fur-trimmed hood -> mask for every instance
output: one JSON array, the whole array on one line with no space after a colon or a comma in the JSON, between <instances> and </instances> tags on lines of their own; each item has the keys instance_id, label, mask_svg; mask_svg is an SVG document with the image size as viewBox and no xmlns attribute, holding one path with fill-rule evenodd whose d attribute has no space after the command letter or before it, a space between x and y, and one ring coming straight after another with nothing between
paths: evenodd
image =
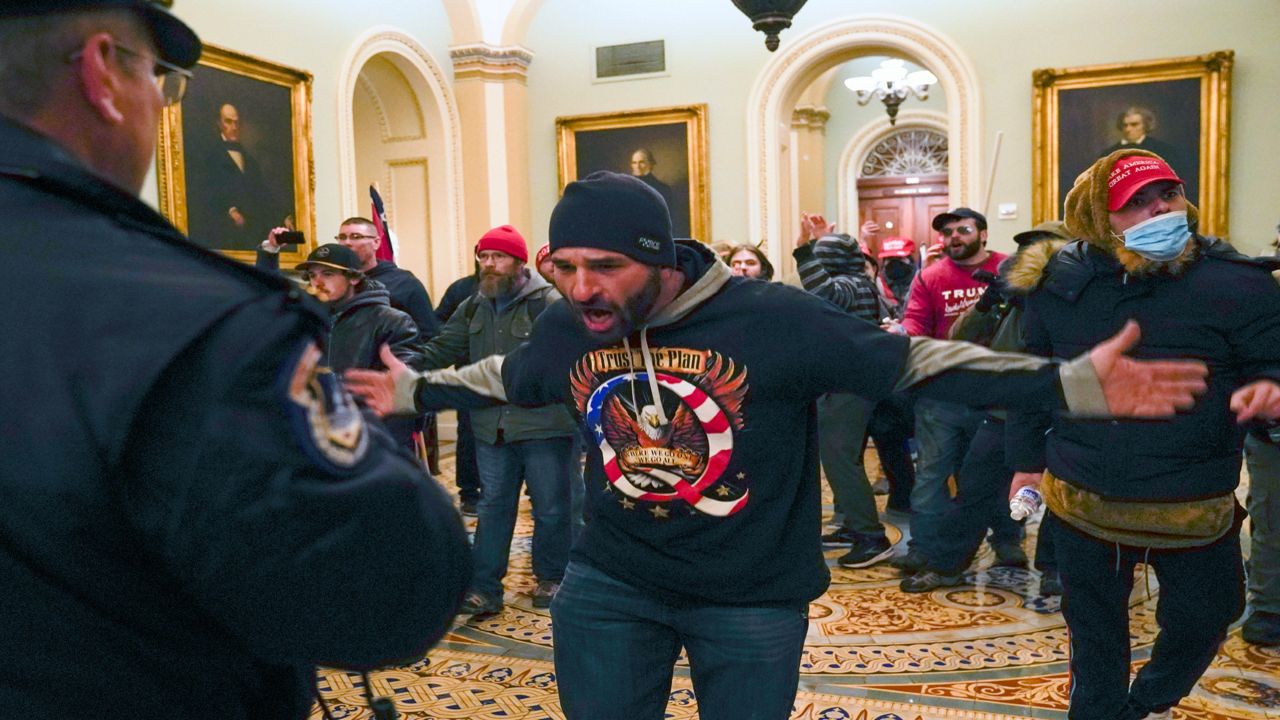
<instances>
[{"instance_id":1,"label":"fur-trimmed hood","mask_svg":"<svg viewBox=\"0 0 1280 720\"><path fill-rule=\"evenodd\" d=\"M1027 295L1038 287L1046 267L1054 255L1070 241L1064 240L1052 239L1037 242L1022 248L1010 258L1010 263L1003 273L1007 289L1013 293Z\"/></svg>"},{"instance_id":2,"label":"fur-trimmed hood","mask_svg":"<svg viewBox=\"0 0 1280 720\"><path fill-rule=\"evenodd\" d=\"M1109 178L1112 167L1122 158L1133 156L1160 157L1148 151L1124 147L1098 160L1077 178L1065 201L1064 220L1068 230L1075 236L1103 250L1117 259L1127 272L1133 275L1164 274L1177 275L1198 258L1197 244L1189 240L1182 254L1173 260L1164 262L1152 261L1125 248L1123 238L1111 230L1108 208ZM1188 201L1187 206L1188 223L1193 234L1198 226L1198 209Z\"/></svg>"}]
</instances>

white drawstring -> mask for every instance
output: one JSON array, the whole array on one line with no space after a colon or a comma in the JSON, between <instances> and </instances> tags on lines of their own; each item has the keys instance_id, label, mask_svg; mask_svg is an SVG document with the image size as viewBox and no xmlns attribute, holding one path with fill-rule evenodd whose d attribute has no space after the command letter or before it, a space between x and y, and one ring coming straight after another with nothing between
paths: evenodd
<instances>
[{"instance_id":1,"label":"white drawstring","mask_svg":"<svg viewBox=\"0 0 1280 720\"><path fill-rule=\"evenodd\" d=\"M659 392L659 386L656 376L656 372L647 341L647 327L641 329L640 335L642 356L649 382L653 403L656 407L659 423L664 427L669 424Z\"/></svg>"},{"instance_id":2,"label":"white drawstring","mask_svg":"<svg viewBox=\"0 0 1280 720\"><path fill-rule=\"evenodd\" d=\"M647 328L641 328L640 335L642 360L648 379L654 411L661 428L669 424L660 394L660 389L656 376L656 370L647 341ZM644 421L642 415L642 408L637 400L635 392L636 369L632 359L632 350L628 339L624 337L623 342L631 375L630 388L632 409L638 426L644 427Z\"/></svg>"}]
</instances>

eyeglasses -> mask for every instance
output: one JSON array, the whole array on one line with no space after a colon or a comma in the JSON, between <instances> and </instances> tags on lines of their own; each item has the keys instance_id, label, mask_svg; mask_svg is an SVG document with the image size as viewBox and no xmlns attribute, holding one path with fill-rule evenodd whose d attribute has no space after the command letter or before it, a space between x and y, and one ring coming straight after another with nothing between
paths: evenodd
<instances>
[{"instance_id":1,"label":"eyeglasses","mask_svg":"<svg viewBox=\"0 0 1280 720\"><path fill-rule=\"evenodd\" d=\"M146 60L150 59L153 63L153 72L156 84L167 107L176 104L184 97L188 82L193 75L190 71L173 65L158 58L154 58L131 49L113 41L113 46L121 53ZM68 57L68 62L72 62L81 58L83 54L82 50L74 53Z\"/></svg>"},{"instance_id":2,"label":"eyeglasses","mask_svg":"<svg viewBox=\"0 0 1280 720\"><path fill-rule=\"evenodd\" d=\"M950 229L946 228L940 229L939 234L943 237L949 237L954 234L961 235L965 235L973 233L976 229L972 226L966 225L961 225Z\"/></svg>"},{"instance_id":3,"label":"eyeglasses","mask_svg":"<svg viewBox=\"0 0 1280 720\"><path fill-rule=\"evenodd\" d=\"M340 242L351 241L356 241L368 239L378 239L378 236L355 233L351 234L340 234L333 236L333 239Z\"/></svg>"}]
</instances>

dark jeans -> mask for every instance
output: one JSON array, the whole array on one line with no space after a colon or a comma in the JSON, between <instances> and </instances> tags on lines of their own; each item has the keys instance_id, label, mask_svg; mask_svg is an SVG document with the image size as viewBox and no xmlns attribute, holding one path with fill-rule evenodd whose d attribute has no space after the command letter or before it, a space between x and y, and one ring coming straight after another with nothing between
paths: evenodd
<instances>
[{"instance_id":1,"label":"dark jeans","mask_svg":"<svg viewBox=\"0 0 1280 720\"><path fill-rule=\"evenodd\" d=\"M951 502L950 479L958 475L970 442L984 415L965 406L935 400L920 398L915 405L916 425L915 435L918 447L918 464L915 483L910 498L913 513L910 522L910 547L918 552L924 552L938 543L932 536L937 529Z\"/></svg>"},{"instance_id":2,"label":"dark jeans","mask_svg":"<svg viewBox=\"0 0 1280 720\"><path fill-rule=\"evenodd\" d=\"M1253 610L1280 614L1280 448L1251 435L1246 439L1245 452L1250 478L1248 505L1251 526L1248 589L1249 601Z\"/></svg>"},{"instance_id":3,"label":"dark jeans","mask_svg":"<svg viewBox=\"0 0 1280 720\"><path fill-rule=\"evenodd\" d=\"M459 490L460 499L465 502L476 502L480 499L481 487L476 458L475 439L471 424L469 412L457 410L457 429L455 482Z\"/></svg>"},{"instance_id":4,"label":"dark jeans","mask_svg":"<svg viewBox=\"0 0 1280 720\"><path fill-rule=\"evenodd\" d=\"M522 481L527 483L532 498L534 526L532 544L532 562L534 575L540 581L559 581L563 577L570 545L570 485L577 454L573 436L546 439L509 442L493 445L478 440L476 447L483 490L478 507L478 521L473 549L474 571L471 590L493 597L501 598L517 513Z\"/></svg>"},{"instance_id":5,"label":"dark jeans","mask_svg":"<svg viewBox=\"0 0 1280 720\"><path fill-rule=\"evenodd\" d=\"M1187 695L1212 661L1231 624L1244 609L1244 584L1239 525L1243 513L1238 513L1235 526L1220 539L1206 546L1173 551L1112 544L1082 533L1048 512L1043 523L1051 524L1064 591L1062 609L1069 630L1071 682L1069 720L1110 720L1166 710ZM1130 687L1129 602L1136 564L1145 562L1155 574L1160 585L1156 616L1159 631L1148 662L1138 673Z\"/></svg>"},{"instance_id":6,"label":"dark jeans","mask_svg":"<svg viewBox=\"0 0 1280 720\"><path fill-rule=\"evenodd\" d=\"M829 394L820 397L817 403L820 460L827 480L832 490L835 508L842 518L841 527L864 537L877 538L884 536L884 530L879 518L873 490L865 471L863 455L868 420L873 404L854 394Z\"/></svg>"},{"instance_id":7,"label":"dark jeans","mask_svg":"<svg viewBox=\"0 0 1280 720\"><path fill-rule=\"evenodd\" d=\"M1052 523L1042 521L1037 536L1033 562L1035 569L1045 574L1057 572L1057 563L1055 536L1056 531ZM1045 518L1049 515L1046 511Z\"/></svg>"},{"instance_id":8,"label":"dark jeans","mask_svg":"<svg viewBox=\"0 0 1280 720\"><path fill-rule=\"evenodd\" d=\"M562 707L568 720L658 720L664 716L670 692L673 669L681 647L686 649L700 718L704 720L785 720L791 713L799 678L799 668L807 627L807 603L763 607L668 603L584 564L571 562L551 608L556 673Z\"/></svg>"},{"instance_id":9,"label":"dark jeans","mask_svg":"<svg viewBox=\"0 0 1280 720\"><path fill-rule=\"evenodd\" d=\"M910 454L909 441L914 432L914 414L910 397L904 393L896 393L880 401L873 410L868 427L868 434L875 443L877 454L890 488L887 506L891 510L910 511L910 497L916 476L915 466Z\"/></svg>"},{"instance_id":10,"label":"dark jeans","mask_svg":"<svg viewBox=\"0 0 1280 720\"><path fill-rule=\"evenodd\" d=\"M957 477L955 497L950 499L935 528L921 540L921 547L927 559L929 568L944 574L960 574L969 565L987 534L988 526L992 529L992 544L1021 542L1022 536L1020 524L1010 518L1007 500L1013 473L1004 463L1004 421L988 417L982 421L970 444Z\"/></svg>"}]
</instances>

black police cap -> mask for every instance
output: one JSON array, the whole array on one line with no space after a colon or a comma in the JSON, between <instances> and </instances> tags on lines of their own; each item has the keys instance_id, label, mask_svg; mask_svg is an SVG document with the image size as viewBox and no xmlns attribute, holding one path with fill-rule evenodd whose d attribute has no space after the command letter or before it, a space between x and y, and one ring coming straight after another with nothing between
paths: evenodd
<instances>
[{"instance_id":1,"label":"black police cap","mask_svg":"<svg viewBox=\"0 0 1280 720\"><path fill-rule=\"evenodd\" d=\"M0 18L31 16L86 10L123 8L135 10L146 21L161 60L188 69L198 61L202 50L202 44L195 32L182 21L169 12L173 0L0 0Z\"/></svg>"}]
</instances>

